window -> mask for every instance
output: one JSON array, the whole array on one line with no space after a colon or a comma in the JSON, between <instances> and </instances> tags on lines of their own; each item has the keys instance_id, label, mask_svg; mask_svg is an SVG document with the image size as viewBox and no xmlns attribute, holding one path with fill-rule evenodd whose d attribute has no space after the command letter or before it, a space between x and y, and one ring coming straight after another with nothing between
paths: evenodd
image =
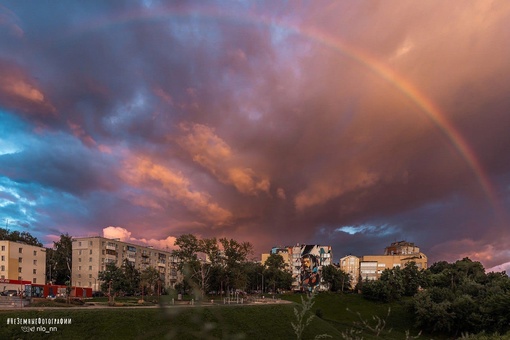
<instances>
[{"instance_id":1,"label":"window","mask_svg":"<svg viewBox=\"0 0 510 340\"><path fill-rule=\"evenodd\" d=\"M89 274L89 278L92 278L92 274Z\"/></svg>"},{"instance_id":2,"label":"window","mask_svg":"<svg viewBox=\"0 0 510 340\"><path fill-rule=\"evenodd\" d=\"M5 271L5 266L3 265L0 267L1 271Z\"/></svg>"},{"instance_id":3,"label":"window","mask_svg":"<svg viewBox=\"0 0 510 340\"><path fill-rule=\"evenodd\" d=\"M92 285L90 281L89 280L88 286L91 287Z\"/></svg>"},{"instance_id":4,"label":"window","mask_svg":"<svg viewBox=\"0 0 510 340\"><path fill-rule=\"evenodd\" d=\"M33 278L33 283L37 283L37 279L35 278Z\"/></svg>"},{"instance_id":5,"label":"window","mask_svg":"<svg viewBox=\"0 0 510 340\"><path fill-rule=\"evenodd\" d=\"M82 241L78 242L78 244L81 248L82 245L82 242L80 242Z\"/></svg>"},{"instance_id":6,"label":"window","mask_svg":"<svg viewBox=\"0 0 510 340\"><path fill-rule=\"evenodd\" d=\"M90 256L91 255L92 255L93 250L91 248L89 251Z\"/></svg>"},{"instance_id":7,"label":"window","mask_svg":"<svg viewBox=\"0 0 510 340\"><path fill-rule=\"evenodd\" d=\"M89 271L93 270L92 269L92 266L89 266Z\"/></svg>"},{"instance_id":8,"label":"window","mask_svg":"<svg viewBox=\"0 0 510 340\"><path fill-rule=\"evenodd\" d=\"M82 250L79 250L79 255L82 255Z\"/></svg>"},{"instance_id":9,"label":"window","mask_svg":"<svg viewBox=\"0 0 510 340\"><path fill-rule=\"evenodd\" d=\"M90 257L89 260L89 262L92 262L92 257Z\"/></svg>"},{"instance_id":10,"label":"window","mask_svg":"<svg viewBox=\"0 0 510 340\"><path fill-rule=\"evenodd\" d=\"M21 273L22 271L22 267L18 267L18 272Z\"/></svg>"},{"instance_id":11,"label":"window","mask_svg":"<svg viewBox=\"0 0 510 340\"><path fill-rule=\"evenodd\" d=\"M3 244L1 247L2 252L3 251L5 251L5 247Z\"/></svg>"},{"instance_id":12,"label":"window","mask_svg":"<svg viewBox=\"0 0 510 340\"><path fill-rule=\"evenodd\" d=\"M92 246L93 244L93 242L91 241L89 241L89 246Z\"/></svg>"},{"instance_id":13,"label":"window","mask_svg":"<svg viewBox=\"0 0 510 340\"><path fill-rule=\"evenodd\" d=\"M37 256L37 251L34 250L33 253L34 256Z\"/></svg>"},{"instance_id":14,"label":"window","mask_svg":"<svg viewBox=\"0 0 510 340\"><path fill-rule=\"evenodd\" d=\"M33 274L37 274L36 270L37 271L38 270L34 269L33 270Z\"/></svg>"},{"instance_id":15,"label":"window","mask_svg":"<svg viewBox=\"0 0 510 340\"><path fill-rule=\"evenodd\" d=\"M77 262L81 262L81 258L77 259L80 260Z\"/></svg>"},{"instance_id":16,"label":"window","mask_svg":"<svg viewBox=\"0 0 510 340\"><path fill-rule=\"evenodd\" d=\"M33 264L36 265L37 265L37 260L33 260Z\"/></svg>"},{"instance_id":17,"label":"window","mask_svg":"<svg viewBox=\"0 0 510 340\"><path fill-rule=\"evenodd\" d=\"M78 274L78 278L81 278L81 274Z\"/></svg>"},{"instance_id":18,"label":"window","mask_svg":"<svg viewBox=\"0 0 510 340\"><path fill-rule=\"evenodd\" d=\"M19 263L22 263L23 258L22 260L21 256L18 260Z\"/></svg>"},{"instance_id":19,"label":"window","mask_svg":"<svg viewBox=\"0 0 510 340\"><path fill-rule=\"evenodd\" d=\"M19 253L22 253L23 252L23 248L20 247L19 249Z\"/></svg>"},{"instance_id":20,"label":"window","mask_svg":"<svg viewBox=\"0 0 510 340\"><path fill-rule=\"evenodd\" d=\"M5 257L3 254L1 257L1 261L5 261Z\"/></svg>"},{"instance_id":21,"label":"window","mask_svg":"<svg viewBox=\"0 0 510 340\"><path fill-rule=\"evenodd\" d=\"M81 272L81 268L83 267L79 266L78 268Z\"/></svg>"}]
</instances>

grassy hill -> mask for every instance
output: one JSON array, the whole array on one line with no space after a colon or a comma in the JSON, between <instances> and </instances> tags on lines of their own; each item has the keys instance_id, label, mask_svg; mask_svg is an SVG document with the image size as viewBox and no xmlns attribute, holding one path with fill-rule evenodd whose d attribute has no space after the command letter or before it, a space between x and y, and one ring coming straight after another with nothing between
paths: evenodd
<instances>
[{"instance_id":1,"label":"grassy hill","mask_svg":"<svg viewBox=\"0 0 510 340\"><path fill-rule=\"evenodd\" d=\"M117 308L89 309L85 307L81 309L35 310L26 309L13 311L0 311L0 339L12 339L23 338L36 339L40 338L63 339L296 339L291 323L295 318L293 310L295 305L287 304L275 305L247 306L224 305L205 307L138 308ZM72 318L72 324L57 326L58 330L48 334L41 332L24 333L20 325L7 325L7 318ZM335 339L341 339L340 332L328 322L315 317L311 325L305 330L303 339L312 339L317 335L325 333L329 334Z\"/></svg>"},{"instance_id":2,"label":"grassy hill","mask_svg":"<svg viewBox=\"0 0 510 340\"><path fill-rule=\"evenodd\" d=\"M0 339L34 338L69 339L265 339L296 339L291 323L296 323L295 308L301 311L301 299L304 295L295 294L282 296L282 299L297 302L293 304L263 304L255 306L219 305L204 307L193 307L187 306L163 308L113 308L109 307L97 309L87 308L48 309L28 308L17 310L0 311ZM344 294L322 293L315 297L314 304L307 316L316 315L303 334L303 339L312 339L321 334L328 334L334 339L355 338L372 339L408 339L407 335L416 336L420 330L414 329L412 317L407 311L405 302L386 304L368 301L355 294ZM58 330L49 334L38 332L24 333L20 325L7 325L7 318L40 318L72 318L72 324L57 326ZM439 334L422 334L419 339L445 339Z\"/></svg>"}]
</instances>

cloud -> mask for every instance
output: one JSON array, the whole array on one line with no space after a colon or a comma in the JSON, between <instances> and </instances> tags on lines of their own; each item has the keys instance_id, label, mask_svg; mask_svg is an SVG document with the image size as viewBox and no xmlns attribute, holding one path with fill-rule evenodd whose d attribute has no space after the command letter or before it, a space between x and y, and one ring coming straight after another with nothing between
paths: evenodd
<instances>
[{"instance_id":1,"label":"cloud","mask_svg":"<svg viewBox=\"0 0 510 340\"><path fill-rule=\"evenodd\" d=\"M198 213L206 219L219 225L228 222L232 215L232 213L211 201L211 196L204 192L194 191L191 188L191 184L187 178L180 173L176 172L165 166L154 162L150 158L133 156L127 159L120 175L126 181L132 186L139 189L142 194L130 198L137 204L158 209L162 209L172 201L180 202L183 206L192 211Z\"/></svg>"},{"instance_id":2,"label":"cloud","mask_svg":"<svg viewBox=\"0 0 510 340\"><path fill-rule=\"evenodd\" d=\"M298 194L295 199L296 208L300 211L302 211L310 207L324 203L331 199L342 195L350 191L369 187L376 183L379 177L379 176L373 173L360 172L353 178L342 183L335 182L335 179L331 179L331 177L327 177L313 184L308 188Z\"/></svg>"},{"instance_id":3,"label":"cloud","mask_svg":"<svg viewBox=\"0 0 510 340\"><path fill-rule=\"evenodd\" d=\"M376 254L396 238L415 242L432 261L470 256L491 267L510 261L506 231L510 201L510 134L510 84L509 3L502 1L461 4L440 1L384 3L331 1L321 6L261 0L256 5L188 2L177 5L161 3L70 2L58 7L14 1L0 8L0 184L0 219L18 220L17 227L29 225L42 236L64 231L79 235L101 231L104 225L118 225L132 233L130 237L172 243L168 237L191 232L204 237L233 236L251 241L261 253L275 245L312 242L332 244L335 256ZM488 183L494 188L491 199L486 195Z\"/></svg>"},{"instance_id":4,"label":"cloud","mask_svg":"<svg viewBox=\"0 0 510 340\"><path fill-rule=\"evenodd\" d=\"M57 113L55 108L30 76L25 73L20 66L4 60L0 56L0 104L6 107L26 113L33 113L46 115Z\"/></svg>"},{"instance_id":5,"label":"cloud","mask_svg":"<svg viewBox=\"0 0 510 340\"><path fill-rule=\"evenodd\" d=\"M199 124L181 124L181 130L187 134L178 139L178 144L186 150L191 155L193 160L207 169L223 183L233 185L240 193L252 195L258 194L259 192L268 193L270 186L270 182L268 178L264 176L257 175L253 169L247 167L243 167L237 156L233 152L230 146L223 140L215 134L213 129L207 126Z\"/></svg>"},{"instance_id":6,"label":"cloud","mask_svg":"<svg viewBox=\"0 0 510 340\"><path fill-rule=\"evenodd\" d=\"M166 239L148 239L142 238L138 239L134 237L131 237L131 232L126 229L121 227L110 226L103 229L103 237L111 239L118 239L121 241L130 243L141 244L148 246L152 246L158 249L165 250L174 249L178 248L174 245L176 238L169 235Z\"/></svg>"}]
</instances>

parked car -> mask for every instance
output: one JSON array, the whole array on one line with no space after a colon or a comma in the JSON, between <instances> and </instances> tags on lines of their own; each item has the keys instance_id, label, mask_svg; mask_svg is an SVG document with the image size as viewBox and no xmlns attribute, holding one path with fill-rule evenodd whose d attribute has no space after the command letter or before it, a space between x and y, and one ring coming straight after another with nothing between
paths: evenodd
<instances>
[{"instance_id":1,"label":"parked car","mask_svg":"<svg viewBox=\"0 0 510 340\"><path fill-rule=\"evenodd\" d=\"M106 295L101 291L95 291L92 293L92 297L102 297Z\"/></svg>"},{"instance_id":2,"label":"parked car","mask_svg":"<svg viewBox=\"0 0 510 340\"><path fill-rule=\"evenodd\" d=\"M16 296L18 295L18 291L14 290L6 290L2 292L1 291L0 295L5 296Z\"/></svg>"}]
</instances>

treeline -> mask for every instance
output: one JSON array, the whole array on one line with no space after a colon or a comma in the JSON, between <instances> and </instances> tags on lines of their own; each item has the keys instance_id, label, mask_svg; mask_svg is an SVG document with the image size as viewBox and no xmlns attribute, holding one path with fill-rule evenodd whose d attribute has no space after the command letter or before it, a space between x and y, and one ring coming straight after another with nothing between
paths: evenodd
<instances>
[{"instance_id":1,"label":"treeline","mask_svg":"<svg viewBox=\"0 0 510 340\"><path fill-rule=\"evenodd\" d=\"M385 269L382 274L380 280L370 282L366 281L362 282L362 295L368 299L386 302L400 300L406 296L412 297L409 301L409 311L413 314L416 328L429 332L438 332L459 337L463 333L476 333L483 332L504 334L510 330L510 279L505 272L494 272L486 273L481 263L466 258L452 263L443 261L435 263L426 270L419 270L413 262L402 268Z\"/></svg>"},{"instance_id":2,"label":"treeline","mask_svg":"<svg viewBox=\"0 0 510 340\"><path fill-rule=\"evenodd\" d=\"M43 247L42 243L35 237L33 236L29 233L25 231L21 232L17 231L10 231L9 229L5 228L0 228L0 240L4 240L22 243L29 245L37 246L39 247Z\"/></svg>"},{"instance_id":3,"label":"treeline","mask_svg":"<svg viewBox=\"0 0 510 340\"><path fill-rule=\"evenodd\" d=\"M277 291L290 289L292 282L292 275L284 269L286 265L280 255L271 255L264 266L252 261L253 247L250 242L239 242L233 239L221 238L208 238L200 239L192 234L185 234L177 238L175 244L179 249L174 251L173 255L178 259L178 270L183 274L183 281L175 287L180 291L193 294L198 297L211 293L219 293L239 290L244 291Z\"/></svg>"}]
</instances>

